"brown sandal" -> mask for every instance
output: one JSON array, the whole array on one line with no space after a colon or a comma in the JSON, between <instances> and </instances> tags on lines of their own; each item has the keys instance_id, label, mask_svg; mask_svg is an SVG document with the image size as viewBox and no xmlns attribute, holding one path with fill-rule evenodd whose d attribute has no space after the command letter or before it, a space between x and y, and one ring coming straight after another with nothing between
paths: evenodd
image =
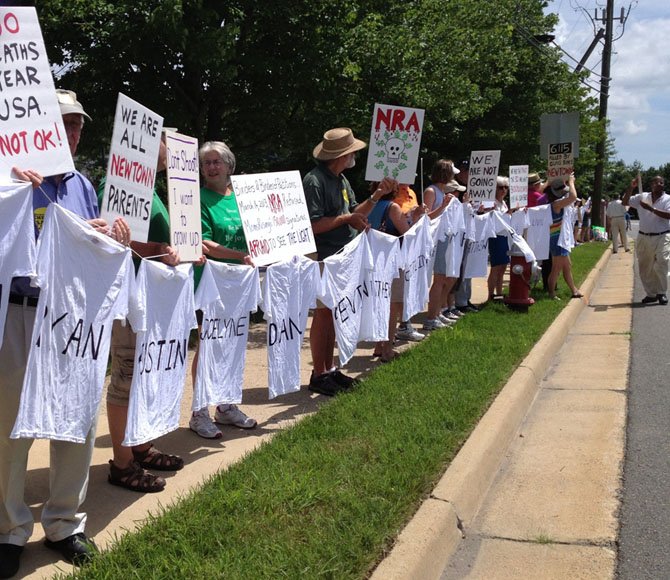
<instances>
[{"instance_id":1,"label":"brown sandal","mask_svg":"<svg viewBox=\"0 0 670 580\"><path fill-rule=\"evenodd\" d=\"M184 462L182 458L176 455L167 454L160 451L151 444L150 447L143 451L139 451L133 448L133 455L136 462L142 467L146 469L162 471L176 471L181 470L184 466Z\"/></svg>"},{"instance_id":2,"label":"brown sandal","mask_svg":"<svg viewBox=\"0 0 670 580\"><path fill-rule=\"evenodd\" d=\"M110 484L122 487L132 491L143 493L154 493L162 491L165 488L166 482L163 478L155 475L142 468L138 462L133 461L128 468L122 469L113 464L113 460L109 460L110 472L108 476L108 480Z\"/></svg>"}]
</instances>

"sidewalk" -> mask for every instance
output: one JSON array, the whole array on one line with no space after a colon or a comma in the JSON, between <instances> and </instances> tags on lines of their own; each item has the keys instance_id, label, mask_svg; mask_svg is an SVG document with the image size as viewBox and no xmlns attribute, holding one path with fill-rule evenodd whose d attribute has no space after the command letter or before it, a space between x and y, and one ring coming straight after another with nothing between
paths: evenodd
<instances>
[{"instance_id":1,"label":"sidewalk","mask_svg":"<svg viewBox=\"0 0 670 580\"><path fill-rule=\"evenodd\" d=\"M436 487L400 537L389 557L377 568L374 579L405 578L480 579L525 578L612 578L615 574L619 499L626 419L626 389L629 360L633 271L633 253L612 254L608 251L582 288L588 299L588 306L572 301L517 370Z\"/></svg>"}]
</instances>

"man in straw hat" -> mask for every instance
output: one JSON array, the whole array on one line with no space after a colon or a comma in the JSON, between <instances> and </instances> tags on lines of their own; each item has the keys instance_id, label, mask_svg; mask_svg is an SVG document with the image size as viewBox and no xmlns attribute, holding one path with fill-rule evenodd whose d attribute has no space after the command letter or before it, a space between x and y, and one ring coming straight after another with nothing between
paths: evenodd
<instances>
[{"instance_id":1,"label":"man in straw hat","mask_svg":"<svg viewBox=\"0 0 670 580\"><path fill-rule=\"evenodd\" d=\"M352 130L348 128L335 128L326 132L322 140L312 151L317 163L316 167L306 174L303 180L304 190L317 250L317 259L321 260L336 253L367 227L367 216L380 198L394 190L397 184L393 179L385 178L370 198L361 204L357 204L353 190L343 172L355 166L355 153L366 147L366 143L354 137ZM331 311L319 302L314 313L310 334L310 344L313 361L313 369L309 387L311 391L330 396L353 386L353 379L345 375L334 366L335 330Z\"/></svg>"}]
</instances>

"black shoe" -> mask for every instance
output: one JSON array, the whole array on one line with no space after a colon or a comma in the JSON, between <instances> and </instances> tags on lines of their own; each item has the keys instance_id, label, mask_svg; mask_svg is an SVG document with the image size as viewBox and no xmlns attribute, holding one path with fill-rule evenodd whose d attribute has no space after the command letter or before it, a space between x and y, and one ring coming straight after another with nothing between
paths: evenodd
<instances>
[{"instance_id":1,"label":"black shoe","mask_svg":"<svg viewBox=\"0 0 670 580\"><path fill-rule=\"evenodd\" d=\"M337 369L329 373L336 383L343 389L347 390L353 388L359 384L359 380L348 376L343 373L338 369Z\"/></svg>"},{"instance_id":2,"label":"black shoe","mask_svg":"<svg viewBox=\"0 0 670 580\"><path fill-rule=\"evenodd\" d=\"M654 303L659 300L659 296L645 296L641 301L642 304L649 304Z\"/></svg>"},{"instance_id":3,"label":"black shoe","mask_svg":"<svg viewBox=\"0 0 670 580\"><path fill-rule=\"evenodd\" d=\"M24 548L22 546L6 543L0 543L0 578L9 578L17 574L20 564L20 560L21 554Z\"/></svg>"},{"instance_id":4,"label":"black shoe","mask_svg":"<svg viewBox=\"0 0 670 580\"><path fill-rule=\"evenodd\" d=\"M331 373L324 373L320 375L312 378L311 377L308 389L313 392L331 397L336 395L344 390L336 381L333 377Z\"/></svg>"},{"instance_id":5,"label":"black shoe","mask_svg":"<svg viewBox=\"0 0 670 580\"><path fill-rule=\"evenodd\" d=\"M666 295L664 294L658 294L657 297L659 304L663 305L667 305L668 303L668 299Z\"/></svg>"},{"instance_id":6,"label":"black shoe","mask_svg":"<svg viewBox=\"0 0 670 580\"><path fill-rule=\"evenodd\" d=\"M49 548L60 552L64 559L73 564L79 566L88 563L98 551L98 549L92 540L88 539L84 533L79 533L67 537L59 541L52 541L47 538L44 544Z\"/></svg>"}]
</instances>

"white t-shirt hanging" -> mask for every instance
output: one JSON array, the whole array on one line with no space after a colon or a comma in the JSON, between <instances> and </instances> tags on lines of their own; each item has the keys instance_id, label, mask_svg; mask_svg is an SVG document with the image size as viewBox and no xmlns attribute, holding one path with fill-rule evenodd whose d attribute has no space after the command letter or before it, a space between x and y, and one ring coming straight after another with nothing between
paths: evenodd
<instances>
[{"instance_id":1,"label":"white t-shirt hanging","mask_svg":"<svg viewBox=\"0 0 670 580\"><path fill-rule=\"evenodd\" d=\"M497 237L491 212L481 215L474 216L473 222L475 226L475 241L470 243L470 247L465 268L464 278L469 278L486 277L488 274L488 248L489 238Z\"/></svg>"},{"instance_id":2,"label":"white t-shirt hanging","mask_svg":"<svg viewBox=\"0 0 670 580\"><path fill-rule=\"evenodd\" d=\"M559 246L569 251L575 246L574 231L574 226L576 219L576 208L572 205L563 208L563 217L558 242Z\"/></svg>"},{"instance_id":3,"label":"white t-shirt hanging","mask_svg":"<svg viewBox=\"0 0 670 580\"><path fill-rule=\"evenodd\" d=\"M517 210L511 214L511 220L510 224L516 233L523 235L525 230L529 227L529 220L527 211L521 210Z\"/></svg>"},{"instance_id":4,"label":"white t-shirt hanging","mask_svg":"<svg viewBox=\"0 0 670 580\"><path fill-rule=\"evenodd\" d=\"M126 318L129 308L129 298L134 292L134 271L130 250L95 230L82 219L57 204L49 204L37 248L37 274L33 282L41 288L32 340L16 423L11 438L44 438L83 443L95 420L99 407L107 366L113 320Z\"/></svg>"},{"instance_id":5,"label":"white t-shirt hanging","mask_svg":"<svg viewBox=\"0 0 670 580\"><path fill-rule=\"evenodd\" d=\"M0 185L0 347L2 346L10 289L11 279L16 276L35 276L35 239L32 208L32 184L22 184Z\"/></svg>"},{"instance_id":6,"label":"white t-shirt hanging","mask_svg":"<svg viewBox=\"0 0 670 580\"><path fill-rule=\"evenodd\" d=\"M446 234L450 236L463 232L466 226L464 218L463 205L456 197L453 197L445 209L443 213L444 226L446 230Z\"/></svg>"},{"instance_id":7,"label":"white t-shirt hanging","mask_svg":"<svg viewBox=\"0 0 670 580\"><path fill-rule=\"evenodd\" d=\"M320 299L332 312L338 349L340 365L346 364L354 354L359 337L365 296L369 297L371 289L368 285L369 272L374 268L367 236L360 235L350 242L338 253L324 259Z\"/></svg>"},{"instance_id":8,"label":"white t-shirt hanging","mask_svg":"<svg viewBox=\"0 0 670 580\"><path fill-rule=\"evenodd\" d=\"M137 274L136 287L137 308L128 317L137 336L134 369L128 409L124 446L134 446L149 442L178 428L184 383L188 365L188 342L191 329L197 328L193 290L193 276L191 264L183 264L173 267L143 259Z\"/></svg>"},{"instance_id":9,"label":"white t-shirt hanging","mask_svg":"<svg viewBox=\"0 0 670 580\"><path fill-rule=\"evenodd\" d=\"M408 320L417 313L422 311L428 299L430 285L429 281L432 276L432 265L431 254L434 250L433 240L431 236L431 223L428 217L424 215L404 234L402 252L405 271L404 298L403 319Z\"/></svg>"},{"instance_id":10,"label":"white t-shirt hanging","mask_svg":"<svg viewBox=\"0 0 670 580\"><path fill-rule=\"evenodd\" d=\"M477 231L476 224L474 219L476 215L472 206L468 203L462 203L462 210L464 222L465 239L471 241L475 241L477 238Z\"/></svg>"},{"instance_id":11,"label":"white t-shirt hanging","mask_svg":"<svg viewBox=\"0 0 670 580\"><path fill-rule=\"evenodd\" d=\"M243 375L248 336L250 312L256 312L260 299L260 281L258 269L250 266L211 261L207 261L195 296L196 308L203 311L203 319L200 335L199 357L193 398L192 409L196 411L207 406L222 403L240 403L242 399Z\"/></svg>"},{"instance_id":12,"label":"white t-shirt hanging","mask_svg":"<svg viewBox=\"0 0 670 580\"><path fill-rule=\"evenodd\" d=\"M392 280L400 275L401 254L400 249L400 243L398 237L389 235L370 228L367 233L370 250L373 257L373 270L369 271L367 280L368 292L362 294L363 304L359 340L378 341L388 340Z\"/></svg>"},{"instance_id":13,"label":"white t-shirt hanging","mask_svg":"<svg viewBox=\"0 0 670 580\"><path fill-rule=\"evenodd\" d=\"M527 210L529 224L526 233L526 237L528 244L534 252L537 260L545 260L549 258L550 238L550 227L552 223L551 206L548 204L532 207Z\"/></svg>"},{"instance_id":14,"label":"white t-shirt hanging","mask_svg":"<svg viewBox=\"0 0 670 580\"><path fill-rule=\"evenodd\" d=\"M269 398L300 390L300 351L310 308L316 307L316 297L320 287L319 263L302 256L296 256L291 259L276 263L267 267L262 296L262 305L268 325L267 337Z\"/></svg>"}]
</instances>

